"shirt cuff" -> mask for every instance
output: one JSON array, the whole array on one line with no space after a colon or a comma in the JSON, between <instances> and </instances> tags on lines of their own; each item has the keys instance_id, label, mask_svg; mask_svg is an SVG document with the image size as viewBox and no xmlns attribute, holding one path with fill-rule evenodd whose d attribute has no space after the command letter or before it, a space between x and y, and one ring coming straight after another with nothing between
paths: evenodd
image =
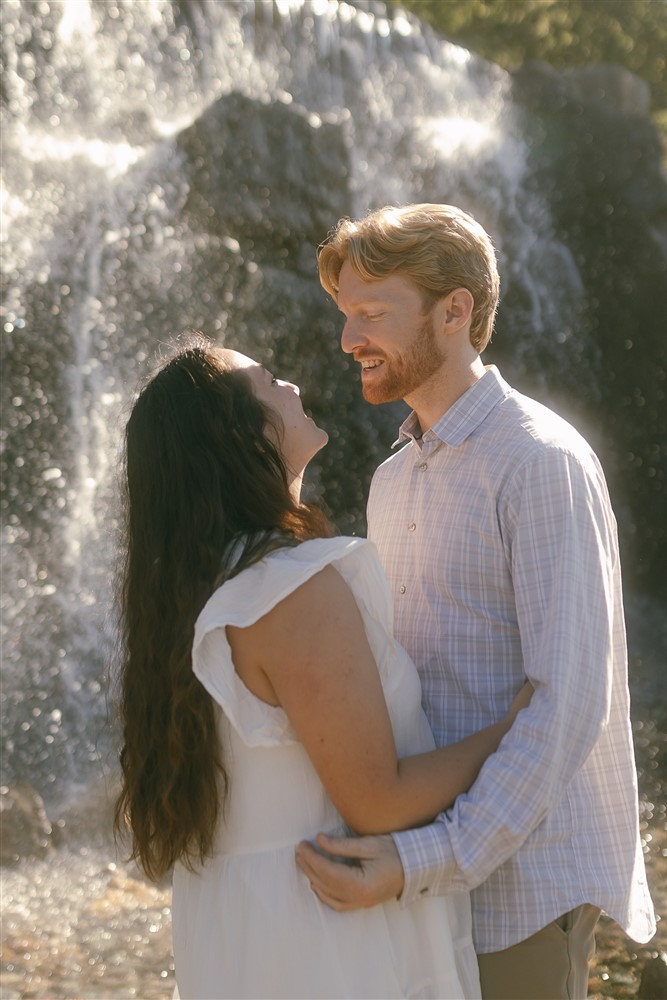
<instances>
[{"instance_id":1,"label":"shirt cuff","mask_svg":"<svg viewBox=\"0 0 667 1000\"><path fill-rule=\"evenodd\" d=\"M399 900L401 907L407 907L417 900L425 897L442 895L449 892L468 891L458 867L444 823L436 822L427 826L392 834L392 838L399 854L404 873L404 887Z\"/></svg>"}]
</instances>

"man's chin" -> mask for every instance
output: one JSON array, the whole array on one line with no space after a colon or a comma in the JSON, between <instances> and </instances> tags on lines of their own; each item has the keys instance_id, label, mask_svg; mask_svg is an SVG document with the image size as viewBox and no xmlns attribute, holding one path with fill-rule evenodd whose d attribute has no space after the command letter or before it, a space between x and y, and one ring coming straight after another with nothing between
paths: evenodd
<instances>
[{"instance_id":1,"label":"man's chin","mask_svg":"<svg viewBox=\"0 0 667 1000\"><path fill-rule=\"evenodd\" d=\"M386 386L373 386L362 384L362 393L365 400L369 403L375 405L396 401L402 398L400 393L391 390L391 388Z\"/></svg>"}]
</instances>

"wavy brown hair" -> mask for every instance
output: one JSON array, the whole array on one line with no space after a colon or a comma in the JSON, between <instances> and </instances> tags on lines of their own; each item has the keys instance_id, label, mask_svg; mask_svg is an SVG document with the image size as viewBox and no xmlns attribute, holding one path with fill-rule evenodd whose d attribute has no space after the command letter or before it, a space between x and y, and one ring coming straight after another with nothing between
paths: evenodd
<instances>
[{"instance_id":1,"label":"wavy brown hair","mask_svg":"<svg viewBox=\"0 0 667 1000\"><path fill-rule=\"evenodd\" d=\"M115 832L130 831L132 859L137 859L150 879L159 880L178 859L190 869L210 855L228 781L216 727L213 701L192 671L191 652L195 621L214 589L228 576L253 563L275 547L332 534L325 517L317 508L296 501L290 491L285 463L272 440L281 439L276 417L259 402L244 371L230 368L218 347L196 334L164 362L139 393L126 427L123 485L125 517L124 556L119 594L120 615L119 702L123 741L120 753L122 785L115 809ZM234 549L234 566L228 561Z\"/></svg>"}]
</instances>

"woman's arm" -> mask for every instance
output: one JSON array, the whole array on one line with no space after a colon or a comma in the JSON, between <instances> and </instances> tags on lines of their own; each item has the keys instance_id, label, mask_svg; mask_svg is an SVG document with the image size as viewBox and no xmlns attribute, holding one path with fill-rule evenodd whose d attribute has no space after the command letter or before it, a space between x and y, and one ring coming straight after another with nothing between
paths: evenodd
<instances>
[{"instance_id":1,"label":"woman's arm","mask_svg":"<svg viewBox=\"0 0 667 1000\"><path fill-rule=\"evenodd\" d=\"M399 760L377 667L369 645L356 600L338 571L327 566L286 598L258 622L245 629L228 626L227 631L237 671L249 688L265 700L283 707L339 813L356 832L366 834L399 830L428 822L472 785L486 758L494 751L531 692L525 692L504 720L447 747Z\"/></svg>"}]
</instances>

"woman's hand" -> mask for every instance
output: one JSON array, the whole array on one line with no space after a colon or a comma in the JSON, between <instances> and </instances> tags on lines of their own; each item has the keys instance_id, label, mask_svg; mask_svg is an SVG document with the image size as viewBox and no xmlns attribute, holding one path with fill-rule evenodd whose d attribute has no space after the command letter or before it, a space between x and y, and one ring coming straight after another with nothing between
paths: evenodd
<instances>
[{"instance_id":1,"label":"woman's hand","mask_svg":"<svg viewBox=\"0 0 667 1000\"><path fill-rule=\"evenodd\" d=\"M529 705L534 691L533 685L528 680L526 682L515 697L508 710L506 717L507 722L509 723L508 728L512 725L518 713Z\"/></svg>"}]
</instances>

